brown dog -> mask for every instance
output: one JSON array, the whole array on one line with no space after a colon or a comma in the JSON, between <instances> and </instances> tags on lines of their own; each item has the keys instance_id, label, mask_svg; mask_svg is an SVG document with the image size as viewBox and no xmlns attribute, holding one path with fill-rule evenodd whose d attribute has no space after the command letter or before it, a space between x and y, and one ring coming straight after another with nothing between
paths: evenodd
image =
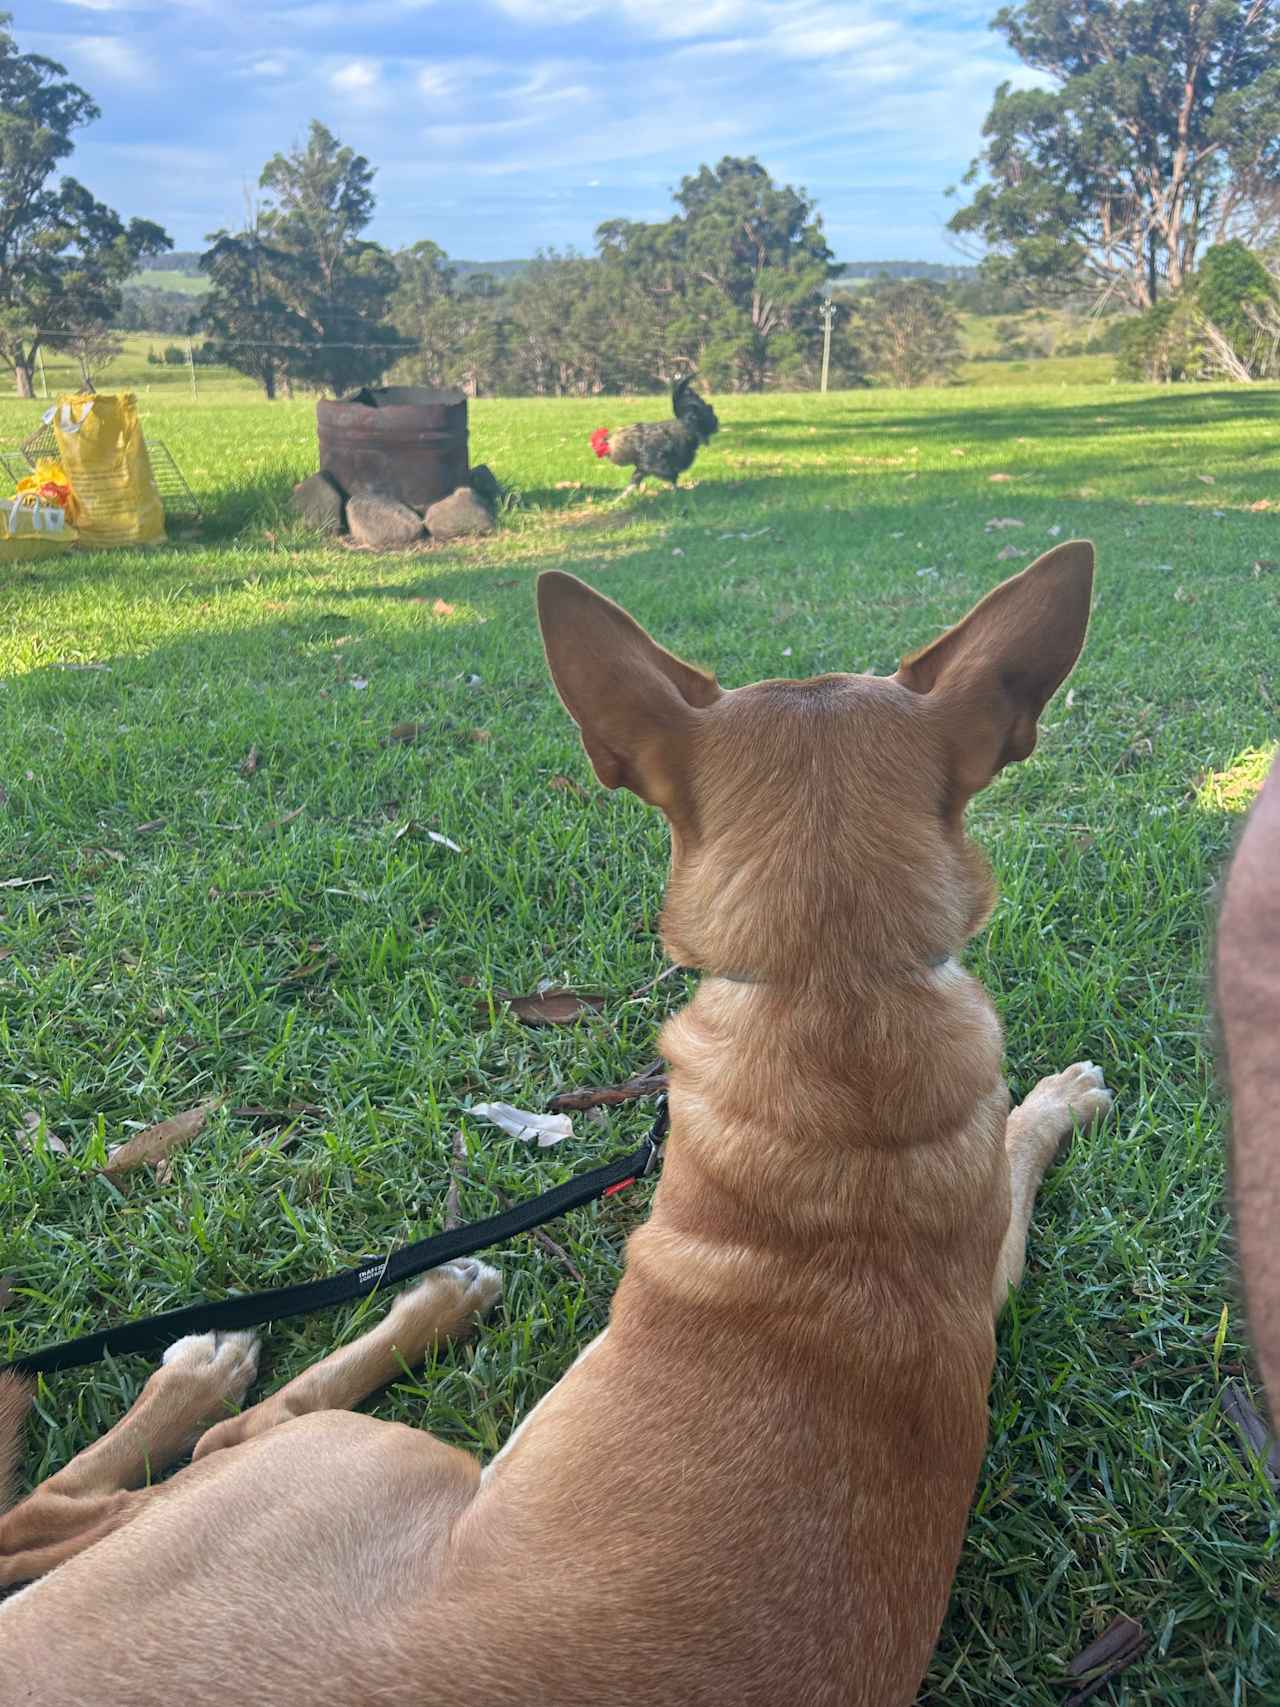
<instances>
[{"instance_id":1,"label":"brown dog","mask_svg":"<svg viewBox=\"0 0 1280 1707\"><path fill-rule=\"evenodd\" d=\"M1063 1137L1110 1106L1099 1071L1085 1062L1043 1081L1012 1115L1000 1075L1001 1031L986 996L954 958L991 910L994 884L962 829L965 802L1003 766L1032 752L1039 712L1073 666L1088 624L1092 548L1063 545L999 588L889 679L837 676L728 689L661 649L623 611L569 576L543 575L538 600L551 671L602 782L630 787L668 816L674 853L662 937L671 956L707 975L661 1039L672 1069L671 1138L650 1221L632 1237L610 1324L489 1467L412 1429L351 1413L348 1408L494 1300L498 1278L476 1262L447 1265L397 1301L379 1328L200 1438L193 1465L157 1488L141 1486L246 1393L256 1356L250 1336L201 1336L175 1345L124 1421L0 1521L0 1583L47 1575L0 1607L0 1700L30 1707L170 1707L173 1702L234 1707L496 1707L500 1704L908 1704L936 1642L984 1448L996 1314L1019 1275L1038 1180ZM20 1395L10 1386L6 1435L16 1435Z\"/></svg>"}]
</instances>

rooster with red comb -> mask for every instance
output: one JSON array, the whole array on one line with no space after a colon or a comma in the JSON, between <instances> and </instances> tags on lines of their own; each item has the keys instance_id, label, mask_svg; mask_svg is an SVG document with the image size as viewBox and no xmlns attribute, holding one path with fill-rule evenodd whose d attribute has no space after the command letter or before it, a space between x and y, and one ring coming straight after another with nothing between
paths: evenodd
<instances>
[{"instance_id":1,"label":"rooster with red comb","mask_svg":"<svg viewBox=\"0 0 1280 1707\"><path fill-rule=\"evenodd\" d=\"M681 474L691 467L699 450L720 427L714 409L692 389L693 374L678 381L672 391L673 421L638 423L615 430L600 428L591 435L590 444L598 458L607 458L616 465L635 469L631 479L619 497L624 497L652 476L668 481L674 489Z\"/></svg>"}]
</instances>

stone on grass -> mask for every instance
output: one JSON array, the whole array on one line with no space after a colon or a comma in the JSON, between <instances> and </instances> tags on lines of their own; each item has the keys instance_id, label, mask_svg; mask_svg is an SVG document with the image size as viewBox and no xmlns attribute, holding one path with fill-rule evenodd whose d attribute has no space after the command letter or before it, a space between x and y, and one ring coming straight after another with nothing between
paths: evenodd
<instances>
[{"instance_id":1,"label":"stone on grass","mask_svg":"<svg viewBox=\"0 0 1280 1707\"><path fill-rule=\"evenodd\" d=\"M491 510L496 508L500 495L500 485L488 465L481 464L471 468L467 483L472 490Z\"/></svg>"},{"instance_id":2,"label":"stone on grass","mask_svg":"<svg viewBox=\"0 0 1280 1707\"><path fill-rule=\"evenodd\" d=\"M426 525L433 539L443 541L470 535L491 533L495 527L494 516L470 486L461 486L448 497L430 506L425 513Z\"/></svg>"},{"instance_id":3,"label":"stone on grass","mask_svg":"<svg viewBox=\"0 0 1280 1707\"><path fill-rule=\"evenodd\" d=\"M423 522L416 512L393 498L373 494L352 496L347 505L347 521L352 539L358 544L380 550L400 549L421 541L424 536Z\"/></svg>"},{"instance_id":4,"label":"stone on grass","mask_svg":"<svg viewBox=\"0 0 1280 1707\"><path fill-rule=\"evenodd\" d=\"M322 533L342 533L345 529L344 510L346 501L344 492L337 482L327 471L322 470L294 486L291 501L292 507L307 527Z\"/></svg>"}]
</instances>

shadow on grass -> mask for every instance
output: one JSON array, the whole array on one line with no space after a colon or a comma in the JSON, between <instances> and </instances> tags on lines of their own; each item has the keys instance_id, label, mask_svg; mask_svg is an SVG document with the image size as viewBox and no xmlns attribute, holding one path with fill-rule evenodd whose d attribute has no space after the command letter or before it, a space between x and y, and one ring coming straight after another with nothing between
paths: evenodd
<instances>
[{"instance_id":1,"label":"shadow on grass","mask_svg":"<svg viewBox=\"0 0 1280 1707\"><path fill-rule=\"evenodd\" d=\"M938 395L930 391L914 407L908 397L892 413L846 405L843 409L822 408L816 436L837 436L843 433L926 432L959 434L971 442L995 442L1025 434L1029 423L1035 427L1035 438L1089 438L1103 425L1143 431L1171 431L1204 424L1207 419L1217 423L1252 424L1274 434L1280 414L1280 387L1232 387L1228 388L1177 388L1155 398L1150 393L1101 399L1092 394L1059 404L1007 402L940 409L925 399ZM788 432L798 438L811 437L809 425L790 415L725 422L733 438Z\"/></svg>"},{"instance_id":2,"label":"shadow on grass","mask_svg":"<svg viewBox=\"0 0 1280 1707\"><path fill-rule=\"evenodd\" d=\"M1097 537L1104 564L1107 552L1141 558L1142 546L1129 541L1142 519L1189 522L1221 500L1164 462L1152 470L1145 509L1128 496L1096 496L1066 487L1066 477L1084 487L1091 476L1113 478L1127 467L1103 434L1095 456L1073 455L1069 475L1056 465L1021 470L1014 482L996 489L983 471L963 464L920 472L908 484L905 469L809 468L782 475L761 470L701 479L691 487L647 491L614 505L611 489L583 486L570 493L540 486L525 494L529 508L491 538L396 555L354 552L294 529L268 539L240 538L240 551L209 553L212 537L125 556L119 575L111 553L74 553L46 565L13 568L7 581L13 593L73 596L109 579L144 603L183 592L193 609L249 585L267 595L350 608L351 601L474 597L531 580L541 568L558 567L590 578L640 568L659 583L709 593L718 567L705 560L722 545L733 556L741 539L759 554L786 547L857 561L871 551L903 563L903 597L918 595L916 532L936 542L942 525L958 569L987 573L993 583L1051 545L1050 528L1064 529L1061 537ZM1269 494L1274 484L1223 456L1213 458L1220 484L1239 476L1231 502ZM1261 559L1274 557L1275 516L1235 513L1234 525L1257 535L1251 550ZM1235 419L1260 420L1260 398L1209 393ZM983 531L986 521L1007 513L1023 520L1025 530L1002 539ZM1024 555L1000 563L995 551L1010 538ZM1154 405L1143 400L1117 408L1141 407L1147 425ZM769 443L769 422L749 429ZM1026 424L1021 414L1010 410L1009 423ZM1151 471L1150 457L1133 464ZM973 415L955 417L972 428ZM1271 457L1265 444L1253 455Z\"/></svg>"}]
</instances>

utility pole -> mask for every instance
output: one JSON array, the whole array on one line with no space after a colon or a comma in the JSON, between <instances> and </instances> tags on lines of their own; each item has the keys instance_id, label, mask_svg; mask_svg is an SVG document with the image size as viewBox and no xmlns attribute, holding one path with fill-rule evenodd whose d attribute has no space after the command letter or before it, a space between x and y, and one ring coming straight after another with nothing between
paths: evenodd
<instances>
[{"instance_id":1,"label":"utility pole","mask_svg":"<svg viewBox=\"0 0 1280 1707\"><path fill-rule=\"evenodd\" d=\"M190 375L192 399L198 399L198 389L192 341L189 335L186 340L186 347L187 359Z\"/></svg>"},{"instance_id":2,"label":"utility pole","mask_svg":"<svg viewBox=\"0 0 1280 1707\"><path fill-rule=\"evenodd\" d=\"M828 297L823 303L820 312L824 330L820 389L822 393L827 393L828 387L831 342L834 319L837 311L832 300Z\"/></svg>"}]
</instances>

